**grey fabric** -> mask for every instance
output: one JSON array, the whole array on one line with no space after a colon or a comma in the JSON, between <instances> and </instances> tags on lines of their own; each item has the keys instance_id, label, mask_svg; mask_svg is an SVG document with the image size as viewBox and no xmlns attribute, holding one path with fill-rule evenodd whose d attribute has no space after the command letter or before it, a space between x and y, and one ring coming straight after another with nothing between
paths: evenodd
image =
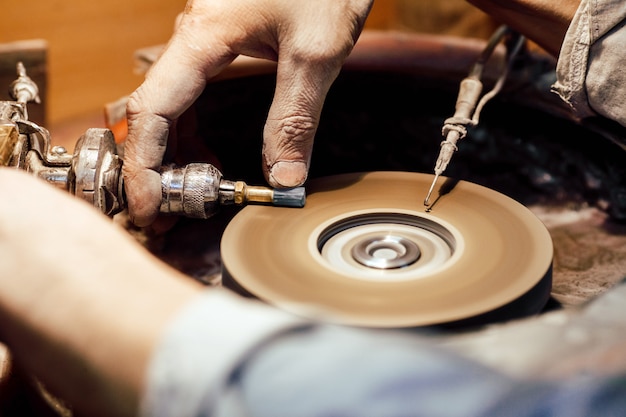
<instances>
[{"instance_id":1,"label":"grey fabric","mask_svg":"<svg viewBox=\"0 0 626 417\"><path fill-rule=\"evenodd\" d=\"M626 17L626 2L619 0L582 0L574 19L571 24L564 40L557 64L557 80L552 89L566 102L571 106L577 116L583 118L591 116L600 115L616 121L626 127L626 72L623 68L624 62L623 58L626 48L626 29L624 25Z\"/></svg>"},{"instance_id":2,"label":"grey fabric","mask_svg":"<svg viewBox=\"0 0 626 417\"><path fill-rule=\"evenodd\" d=\"M196 338L198 331L187 326L185 331L171 333L167 346L180 345L173 352L192 356L170 356L166 366L171 372L151 385L154 390L145 416L280 417L438 417L545 416L559 417L622 416L626 407L626 376L619 375L600 378L582 375L556 381L512 378L480 364L451 353L434 343L435 337L418 333L341 328L327 325L311 326L290 326L279 332L274 332L245 351L227 373L216 379L207 378L216 359L208 349L189 349L190 340ZM183 315L200 314L202 309L189 309ZM179 365L193 362L193 369ZM188 316L183 322L192 323Z\"/></svg>"},{"instance_id":3,"label":"grey fabric","mask_svg":"<svg viewBox=\"0 0 626 417\"><path fill-rule=\"evenodd\" d=\"M145 391L142 395L141 416L165 416L188 417L206 415L221 398L224 387L233 370L244 360L251 350L256 348L259 344L285 329L296 328L303 325L302 320L279 310L268 307L264 304L243 299L223 289L213 288L206 291L182 310L168 327L151 361L146 378Z\"/></svg>"}]
</instances>

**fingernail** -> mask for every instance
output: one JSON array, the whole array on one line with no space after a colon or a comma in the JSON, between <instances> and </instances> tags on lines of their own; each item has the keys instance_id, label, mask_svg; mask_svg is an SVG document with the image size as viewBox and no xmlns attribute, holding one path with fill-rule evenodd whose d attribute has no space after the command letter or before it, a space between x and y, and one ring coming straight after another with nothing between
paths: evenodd
<instances>
[{"instance_id":1,"label":"fingernail","mask_svg":"<svg viewBox=\"0 0 626 417\"><path fill-rule=\"evenodd\" d=\"M269 179L270 184L274 187L294 187L302 185L305 181L307 176L307 166L305 163L296 161L279 161L272 166L270 170Z\"/></svg>"}]
</instances>

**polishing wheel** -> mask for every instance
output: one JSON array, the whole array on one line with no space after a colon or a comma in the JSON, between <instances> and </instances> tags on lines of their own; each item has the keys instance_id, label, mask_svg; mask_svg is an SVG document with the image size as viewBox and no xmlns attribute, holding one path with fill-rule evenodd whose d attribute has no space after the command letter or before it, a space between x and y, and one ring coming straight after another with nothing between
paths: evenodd
<instances>
[{"instance_id":1,"label":"polishing wheel","mask_svg":"<svg viewBox=\"0 0 626 417\"><path fill-rule=\"evenodd\" d=\"M307 202L303 209L249 206L240 211L227 226L221 241L223 276L257 298L296 314L333 323L372 327L409 327L471 322L475 318L487 318L494 312L502 318L537 313L545 306L550 292L553 249L550 235L542 223L525 207L509 197L473 183L440 177L430 209L424 207L422 201L433 179L433 175L402 172L372 172L340 175L312 180L307 186Z\"/></svg>"}]
</instances>

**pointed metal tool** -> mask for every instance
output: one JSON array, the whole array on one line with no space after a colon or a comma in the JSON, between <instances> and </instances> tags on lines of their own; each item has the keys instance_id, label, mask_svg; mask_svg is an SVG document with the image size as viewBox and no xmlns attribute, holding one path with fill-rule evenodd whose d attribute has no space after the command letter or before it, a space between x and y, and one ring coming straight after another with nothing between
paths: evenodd
<instances>
[{"instance_id":1,"label":"pointed metal tool","mask_svg":"<svg viewBox=\"0 0 626 417\"><path fill-rule=\"evenodd\" d=\"M507 26L503 25L492 36L486 47L466 78L461 81L453 116L445 120L442 132L445 139L441 144L441 148L434 169L435 176L424 201L425 206L430 206L430 198L438 179L448 166L455 151L458 150L457 145L458 140L463 139L467 133L467 128L477 125L481 111L486 102L495 96L500 90L506 78L513 59L517 54L525 41L524 37L517 33L510 30ZM485 64L492 54L499 42L509 34L513 36L512 40L507 46L511 48L507 52L507 64L491 91L480 97L483 87L481 79Z\"/></svg>"}]
</instances>

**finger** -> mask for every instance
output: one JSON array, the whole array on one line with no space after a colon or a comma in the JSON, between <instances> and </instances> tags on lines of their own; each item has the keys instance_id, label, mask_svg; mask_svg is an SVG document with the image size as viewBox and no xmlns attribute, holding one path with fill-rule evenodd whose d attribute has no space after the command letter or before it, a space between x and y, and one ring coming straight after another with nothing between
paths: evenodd
<instances>
[{"instance_id":1,"label":"finger","mask_svg":"<svg viewBox=\"0 0 626 417\"><path fill-rule=\"evenodd\" d=\"M277 81L275 94L264 130L263 169L267 180L273 187L293 187L304 183L308 173L313 143L324 101L346 58L354 47L372 4L372 0L355 0L348 2L338 2L328 1L323 8L316 2L287 2L292 8L283 8L296 25L279 25L276 34L279 49L278 54Z\"/></svg>"},{"instance_id":2,"label":"finger","mask_svg":"<svg viewBox=\"0 0 626 417\"><path fill-rule=\"evenodd\" d=\"M219 72L235 58L226 48L218 44L206 45L202 39L212 39L205 29L192 22L181 24L162 55L149 71L144 82L129 98L127 109L129 132L125 145L125 159L123 170L130 219L138 226L145 226L154 221L158 212L161 199L160 177L158 173L167 145L168 132L173 123L197 98L203 90L207 80Z\"/></svg>"},{"instance_id":3,"label":"finger","mask_svg":"<svg viewBox=\"0 0 626 417\"><path fill-rule=\"evenodd\" d=\"M274 187L295 187L303 184L307 177L315 134L317 130L324 101L329 89L339 72L345 54L326 56L286 61L279 61L277 72L277 84L274 98L269 111L264 131L263 154L263 170L268 183Z\"/></svg>"}]
</instances>

